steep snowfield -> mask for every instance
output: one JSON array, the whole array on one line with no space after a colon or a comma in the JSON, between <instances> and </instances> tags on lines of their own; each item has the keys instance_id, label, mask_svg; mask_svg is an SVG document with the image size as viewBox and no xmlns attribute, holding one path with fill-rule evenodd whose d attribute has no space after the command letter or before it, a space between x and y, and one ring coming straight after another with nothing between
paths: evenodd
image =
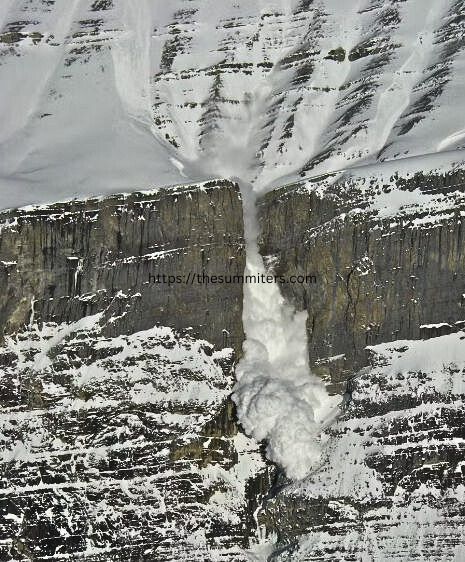
<instances>
[{"instance_id":1,"label":"steep snowfield","mask_svg":"<svg viewBox=\"0 0 465 562\"><path fill-rule=\"evenodd\" d=\"M151 100L145 93L150 76L142 54L150 40L150 25L146 29L147 39L141 29L133 26L144 23L144 14L137 9L127 15L122 3L116 12L90 12L91 3L74 0L70 2L17 2L0 4L0 19L3 23L0 66L2 127L0 133L0 207L39 202L49 202L82 195L134 190L138 188L180 181L180 176L170 163L169 154L162 140L152 133ZM16 36L20 32L19 41L10 43ZM98 14L108 14L104 20Z\"/></svg>"},{"instance_id":2,"label":"steep snowfield","mask_svg":"<svg viewBox=\"0 0 465 562\"><path fill-rule=\"evenodd\" d=\"M260 190L304 169L315 174L375 161L463 148L465 129L461 109L464 74L464 2L460 0L354 0L348 4L335 0L284 0L220 2L209 0L140 0L134 3L117 0L73 0L67 3L50 0L4 0L0 6L0 64L2 128L0 134L0 207L201 179L213 175L239 175L235 162L247 152L250 167L244 180L253 180Z\"/></svg>"}]
</instances>

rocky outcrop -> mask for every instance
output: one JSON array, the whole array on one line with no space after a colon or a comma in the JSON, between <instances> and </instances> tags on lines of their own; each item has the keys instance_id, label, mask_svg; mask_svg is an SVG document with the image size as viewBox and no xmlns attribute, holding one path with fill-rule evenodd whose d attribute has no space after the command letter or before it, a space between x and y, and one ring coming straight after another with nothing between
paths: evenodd
<instances>
[{"instance_id":1,"label":"rocky outcrop","mask_svg":"<svg viewBox=\"0 0 465 562\"><path fill-rule=\"evenodd\" d=\"M225 181L214 181L199 185L66 203L1 213L0 258L0 328L3 333L11 333L33 321L69 322L102 311L117 318L106 329L111 335L134 332L153 327L156 322L179 329L192 328L192 333L220 347L232 347L238 352L242 342L242 286L236 283L225 285L206 282L214 275L237 275L243 273L245 261L241 199L238 186Z\"/></svg>"},{"instance_id":2,"label":"rocky outcrop","mask_svg":"<svg viewBox=\"0 0 465 562\"><path fill-rule=\"evenodd\" d=\"M465 276L463 232L465 201L463 190L463 171L432 175L418 174L408 179L398 177L389 182L373 179L337 181L323 190L321 183L304 182L271 192L262 199L259 210L262 228L261 250L278 273L288 280L293 276L316 276L306 282L281 284L284 295L300 309L308 309L308 333L310 361L314 370L331 381L337 391L345 379L367 363L366 346L399 339L414 339L436 335L439 324L450 331L458 329L463 318L463 291ZM404 207L394 212L389 206L395 199L406 200Z\"/></svg>"},{"instance_id":3,"label":"rocky outcrop","mask_svg":"<svg viewBox=\"0 0 465 562\"><path fill-rule=\"evenodd\" d=\"M1 479L0 496L0 560L66 560L73 556L85 561L186 561L219 559L245 561L243 553L256 529L251 516L261 496L259 487L268 486L268 472L258 445L238 432L229 396L234 383L232 350L216 350L208 342L181 335L163 326L122 336L107 337L104 312L70 323L48 323L17 333L1 347L0 406Z\"/></svg>"}]
</instances>

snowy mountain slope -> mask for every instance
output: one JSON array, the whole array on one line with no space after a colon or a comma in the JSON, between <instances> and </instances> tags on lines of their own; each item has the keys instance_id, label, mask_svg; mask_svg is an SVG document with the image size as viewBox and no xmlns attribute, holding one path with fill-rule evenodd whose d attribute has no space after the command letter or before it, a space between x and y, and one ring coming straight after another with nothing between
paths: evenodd
<instances>
[{"instance_id":1,"label":"snowy mountain slope","mask_svg":"<svg viewBox=\"0 0 465 562\"><path fill-rule=\"evenodd\" d=\"M2 207L85 194L131 189L221 175L254 179L262 189L304 169L315 174L381 160L462 148L465 131L461 109L463 85L465 5L461 0L353 0L347 4L334 0L289 0L218 2L206 0L141 0L135 3L118 0L75 0L66 3L52 0L7 0L0 5L1 99L0 167Z\"/></svg>"},{"instance_id":2,"label":"snowy mountain slope","mask_svg":"<svg viewBox=\"0 0 465 562\"><path fill-rule=\"evenodd\" d=\"M352 2L348 5L335 1L305 2L237 3L216 8L220 16L203 2L189 4L189 17L179 8L179 25L164 28L177 38L164 44L170 55L155 84L160 80L160 118L182 151L198 138L195 156L201 160L203 151L212 152L221 165L225 165L232 145L246 143L250 159L256 159L258 183L265 186L288 173L300 170L330 171L365 161L426 153L461 146L461 128L454 116L460 115L461 66L463 62L461 4L454 2ZM212 21L215 32L208 36L210 56L218 55L216 66L202 58L202 68L196 71L195 66L202 54L197 21ZM221 139L230 142L222 149Z\"/></svg>"},{"instance_id":3,"label":"snowy mountain slope","mask_svg":"<svg viewBox=\"0 0 465 562\"><path fill-rule=\"evenodd\" d=\"M134 190L139 187L180 182L181 178L170 164L167 151L162 142L151 133L150 102L144 107L138 106L135 114L130 104L133 86L135 90L144 88L137 71L121 52L127 41L137 43L139 36L123 31L123 13L105 10L106 2L46 2L39 1L0 3L0 18L2 24L0 70L2 89L0 104L2 113L0 139L1 207L45 201L50 202L84 194Z\"/></svg>"},{"instance_id":4,"label":"snowy mountain slope","mask_svg":"<svg viewBox=\"0 0 465 562\"><path fill-rule=\"evenodd\" d=\"M318 402L325 406L325 392L309 393L307 343L311 361L348 359L333 386L340 391L374 338L406 340L457 327L462 319L463 125L462 121L464 3L451 0L284 0L217 2L210 0L5 0L0 6L0 64L2 123L0 134L0 207L145 188L215 177L238 177L243 198L230 182L217 182L213 190L182 187L158 201L156 192L11 212L0 240L2 252L0 301L6 328L33 350L20 360L20 377L34 424L50 372L35 363L35 318L59 320L50 328L55 338L73 321L110 305L104 336L96 331L88 344L113 350L123 340L130 356L114 363L86 355L86 370L103 376L82 391L133 397L133 364L153 367L154 393L147 382L141 392L151 406L165 396L168 414L177 413L169 370L178 366L168 350L152 356L145 340L157 321L208 331L208 339L223 347L233 331L232 345L239 350L244 331L258 341L246 347L244 396L249 399L248 432L269 439L271 454L294 476L306 475L318 457ZM163 556L179 557L178 544L188 558L211 557L198 525L212 524L211 540L219 545L218 559L243 559L255 524L257 501L266 496L261 515L267 532L279 536L276 552L264 545L270 557L286 556L322 560L337 556L382 559L461 557L463 489L447 475L461 467L461 370L462 356L448 355L462 340L441 339L435 349L440 362L431 373L424 364L398 366L399 373L374 367L361 373L352 392L346 392L347 412L319 441L329 440L320 473L283 492L264 478L254 485L252 472L235 457L243 442L230 447L236 427L231 403L224 423L220 402L231 390L230 374L217 372L220 390L210 404L216 419L206 442L203 424L191 426L202 435L182 433L189 469L186 479L167 476L180 486L173 510L181 519L158 520L158 499L148 506L156 525L149 532L150 547L169 536ZM156 262L173 272L201 266L214 273L251 267L266 272L260 250L268 255L280 249L291 269L320 267L330 290L323 283L319 303L310 289L283 286L282 293L304 311L295 316L276 286L269 291L249 290L241 323L242 290L176 287L176 295L148 287L147 275ZM20 559L48 535L50 513L43 505L23 503L18 515L7 496L8 530L21 531L32 540L4 543L11 556ZM157 558L146 551L139 508L147 480L128 490L121 477L112 516L119 522L129 497L134 541L121 557ZM295 192L303 196L288 205L280 190L272 193L261 226L275 247L260 247L254 207L256 196L305 175ZM93 551L93 528L75 534L57 554ZM193 385L177 377L188 410L207 383L196 370ZM125 540L123 524L97 539L99 549L117 549ZM18 356L8 351L4 359L7 384L17 374ZM54 373L63 369L59 346L44 360ZM63 392L58 383L47 398L59 417ZM41 448L32 425L24 424L21 441ZM25 478L41 475L33 495L41 490L42 471L33 462L25 471ZM105 472L94 486L104 495L114 487ZM289 381L279 375L288 364L303 367ZM135 418L120 418L118 428L141 429ZM259 461L255 445L248 440L244 459ZM103 406L94 416L107 432L108 411ZM170 432L180 429L169 416L159 427ZM434 411L430 419L417 418L416 407ZM100 552L94 559L118 559L120 553ZM95 498L77 498L94 513ZM194 504L192 519L182 516L190 499ZM421 265L426 282L411 281ZM198 471L205 455L208 466L199 483ZM425 357L427 345L402 342L401 346L417 346ZM424 541L419 547L411 538L418 529ZM454 392L459 402L453 412L448 406ZM262 432L261 421L272 421L271 431ZM66 356L80 344L72 336ZM69 439L83 439L75 426ZM371 392L379 382L386 394ZM75 383L76 367L73 363L69 379ZM322 487L332 495L321 502ZM181 341L187 354L194 343ZM213 494L210 483L223 480ZM59 509L73 503L68 495ZM232 473L220 464L233 462ZM204 357L205 378L211 373ZM440 293L440 306L430 302ZM270 404L278 415L267 416ZM377 264L365 260L375 253Z\"/></svg>"},{"instance_id":5,"label":"snowy mountain slope","mask_svg":"<svg viewBox=\"0 0 465 562\"><path fill-rule=\"evenodd\" d=\"M464 496L464 443L463 418L465 351L464 332L459 332L423 341L402 340L371 347L371 365L356 375L349 386L350 400L345 412L328 431L329 437L321 469L310 478L286 488L268 503L260 520L281 533L281 543L273 560L290 560L294 562L335 560L334 553L340 560L407 561L418 560L460 562L464 558L463 533L465 529Z\"/></svg>"},{"instance_id":6,"label":"snowy mountain slope","mask_svg":"<svg viewBox=\"0 0 465 562\"><path fill-rule=\"evenodd\" d=\"M216 351L208 342L181 335L163 326L125 336L107 337L104 332L106 319L100 314L86 317L74 323L34 325L10 338L0 348L1 373L0 466L2 477L0 493L0 556L2 560L67 560L72 556L87 561L110 560L190 560L246 560L239 543L246 540L245 512L249 507L250 478L257 476L265 468L257 444L236 432L234 424L218 439L215 428L219 419L228 419L224 411L233 383L232 350Z\"/></svg>"}]
</instances>

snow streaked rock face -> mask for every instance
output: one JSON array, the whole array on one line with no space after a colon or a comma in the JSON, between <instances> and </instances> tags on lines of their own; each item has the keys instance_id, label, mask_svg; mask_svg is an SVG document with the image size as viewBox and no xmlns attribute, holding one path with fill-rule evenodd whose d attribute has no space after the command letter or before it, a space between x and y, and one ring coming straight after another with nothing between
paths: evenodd
<instances>
[{"instance_id":1,"label":"snow streaked rock face","mask_svg":"<svg viewBox=\"0 0 465 562\"><path fill-rule=\"evenodd\" d=\"M251 159L257 158L257 169L251 173L263 187L297 171L326 172L372 161L416 155L461 147L463 132L455 117L460 114L463 63L460 2L364 1L347 4L328 0L323 1L268 2L264 5L242 1L213 9L204 2L189 3L189 11L179 9L177 16L163 31L172 35L165 43L166 62L157 78L161 83L159 115L171 137L195 158L210 150L222 163L233 148L246 142ZM197 21L212 21L211 33L199 38ZM202 59L202 70L196 70L197 57L207 41L210 60ZM221 154L222 138L231 139Z\"/></svg>"},{"instance_id":2,"label":"snow streaked rock face","mask_svg":"<svg viewBox=\"0 0 465 562\"><path fill-rule=\"evenodd\" d=\"M268 504L262 520L272 527L276 524L284 539L281 553L275 560L319 561L339 559L388 561L422 560L435 561L461 561L464 555L463 534L465 530L464 485L464 409L465 332L459 332L423 341L401 340L370 348L372 355L371 366L358 374L349 386L350 402L345 412L329 431L325 458L320 471L306 481L289 487Z\"/></svg>"},{"instance_id":3,"label":"snow streaked rock face","mask_svg":"<svg viewBox=\"0 0 465 562\"><path fill-rule=\"evenodd\" d=\"M260 200L261 251L277 271L286 277L314 273L317 281L309 286L285 284L280 287L288 300L308 311L307 331L311 368L332 383L332 391L344 393L344 412L325 433L326 447L320 468L301 483L280 490L264 505L259 519L270 535L269 546L276 560L292 561L355 560L385 561L396 560L459 561L463 559L464 504L463 499L464 474L463 419L465 352L463 301L465 274L463 255L464 183L463 161L459 151L445 154L374 165L293 183L271 192Z\"/></svg>"},{"instance_id":4,"label":"snow streaked rock face","mask_svg":"<svg viewBox=\"0 0 465 562\"><path fill-rule=\"evenodd\" d=\"M60 560L75 556L87 561L108 560L246 560L240 546L248 543L247 509L254 509L250 482L265 469L257 443L238 433L230 414L231 404L228 399L233 383L232 350L217 351L207 342L180 335L163 326L125 336L106 337L104 314L97 314L72 323L35 325L6 339L0 349L1 373L0 433L2 485L0 491L0 503L3 514L0 525L0 551L2 560Z\"/></svg>"},{"instance_id":5,"label":"snow streaked rock face","mask_svg":"<svg viewBox=\"0 0 465 562\"><path fill-rule=\"evenodd\" d=\"M229 181L211 181L202 184L24 208L0 214L0 422L1 426L0 559L21 560L28 556L55 560L80 555L89 561L170 560L245 560L245 551L255 531L254 511L269 486L268 470L258 444L239 432L230 396L234 382L233 367L242 342L242 284L211 285L193 280L192 275L242 274L244 267L242 207L238 186ZM155 275L182 276L182 281L156 284Z\"/></svg>"},{"instance_id":6,"label":"snow streaked rock face","mask_svg":"<svg viewBox=\"0 0 465 562\"><path fill-rule=\"evenodd\" d=\"M463 148L465 131L461 110L464 68L463 0L359 0L342 4L337 0L289 0L217 2L210 0L141 0L133 4L120 0L74 0L66 4L52 0L4 0L0 7L1 82L2 129L0 139L1 207L73 196L139 188L212 176L240 176L265 189L302 170L315 174L367 163Z\"/></svg>"}]
</instances>

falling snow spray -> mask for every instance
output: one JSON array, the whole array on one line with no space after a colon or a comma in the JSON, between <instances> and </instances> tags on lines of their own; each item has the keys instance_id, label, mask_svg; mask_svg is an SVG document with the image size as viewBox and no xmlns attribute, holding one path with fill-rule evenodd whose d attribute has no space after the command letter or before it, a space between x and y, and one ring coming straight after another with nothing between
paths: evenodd
<instances>
[{"instance_id":1,"label":"falling snow spray","mask_svg":"<svg viewBox=\"0 0 465 562\"><path fill-rule=\"evenodd\" d=\"M243 347L244 354L237 367L237 383L234 390L233 399L237 406L239 419L246 432L258 440L267 440L267 453L270 459L282 466L289 478L302 479L318 465L321 452L321 442L320 437L322 425L337 409L338 398L328 396L324 383L312 373L309 366L306 327L307 311L297 311L283 299L277 284L244 284L243 322L246 338ZM256 196L252 184L239 181L243 200L246 247L246 274L266 274L264 262L258 248L258 237L259 229L256 208Z\"/></svg>"}]
</instances>

